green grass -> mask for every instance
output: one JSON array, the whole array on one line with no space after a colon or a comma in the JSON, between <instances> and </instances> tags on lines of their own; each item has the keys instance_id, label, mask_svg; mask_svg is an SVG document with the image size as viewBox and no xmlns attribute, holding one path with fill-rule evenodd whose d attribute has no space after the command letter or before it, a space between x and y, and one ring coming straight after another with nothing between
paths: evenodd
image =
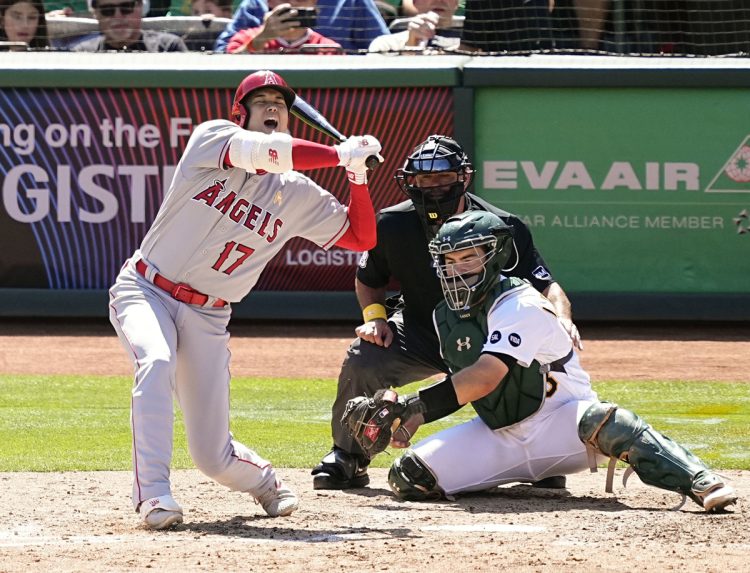
<instances>
[{"instance_id":1,"label":"green grass","mask_svg":"<svg viewBox=\"0 0 750 573\"><path fill-rule=\"evenodd\" d=\"M129 412L131 379L118 377L20 376L0 375L0 471L130 470L130 447ZM688 447L711 466L727 469L750 469L750 390L744 383L614 382L594 385L601 398L616 402L637 412L657 429ZM330 446L330 408L335 392L334 380L302 380L239 378L232 381L232 430L235 437L280 467L313 467ZM177 413L173 468L193 467L187 452L181 418ZM456 414L421 430L421 436L471 418L474 410L465 408ZM375 467L387 467L394 457L383 454L374 461ZM419 385L410 385L405 391L413 391Z\"/></svg>"}]
</instances>

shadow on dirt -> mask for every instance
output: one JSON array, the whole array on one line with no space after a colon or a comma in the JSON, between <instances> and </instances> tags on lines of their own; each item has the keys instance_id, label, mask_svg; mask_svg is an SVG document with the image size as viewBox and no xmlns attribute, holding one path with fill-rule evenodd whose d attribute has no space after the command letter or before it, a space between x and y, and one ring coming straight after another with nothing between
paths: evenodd
<instances>
[{"instance_id":1,"label":"shadow on dirt","mask_svg":"<svg viewBox=\"0 0 750 573\"><path fill-rule=\"evenodd\" d=\"M297 524L293 524L283 527L271 524L279 523L275 519L263 516L236 516L230 519L201 523L185 523L174 530L188 531L201 535L210 535L225 536L251 540L283 542L300 542L313 543L340 542L361 539L373 540L382 539L397 539L420 538L420 534L407 527L347 527L343 524L340 528L322 529L310 529L302 528ZM269 523L267 527L263 527L265 523Z\"/></svg>"},{"instance_id":2,"label":"shadow on dirt","mask_svg":"<svg viewBox=\"0 0 750 573\"><path fill-rule=\"evenodd\" d=\"M441 504L454 510L462 509L469 513L530 513L576 511L584 510L610 512L625 511L635 509L618 501L616 497L606 496L601 497L585 496L574 496L567 490L556 490L536 488L523 484L499 487L488 491L459 495L455 496L455 500L446 500L415 502L406 502L393 498L393 505L372 505L374 509L389 511L417 511L421 508L432 511ZM390 496L389 490L381 489L363 488L342 491L342 493L366 497ZM644 510L665 511L662 507L638 508Z\"/></svg>"}]
</instances>

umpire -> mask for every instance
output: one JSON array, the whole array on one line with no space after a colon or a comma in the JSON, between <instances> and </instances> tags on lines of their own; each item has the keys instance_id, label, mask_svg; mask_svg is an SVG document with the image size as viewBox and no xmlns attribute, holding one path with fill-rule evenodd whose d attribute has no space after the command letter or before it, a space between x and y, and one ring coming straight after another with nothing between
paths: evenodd
<instances>
[{"instance_id":1,"label":"umpire","mask_svg":"<svg viewBox=\"0 0 750 573\"><path fill-rule=\"evenodd\" d=\"M471 162L458 142L443 135L430 135L425 141L416 146L395 178L409 200L380 211L377 224L377 245L361 257L355 280L355 292L363 313L364 323L356 328L357 337L349 348L338 379L337 396L332 408L333 448L312 471L314 489L343 489L365 487L369 482L367 468L370 461L340 422L347 402L357 396L374 394L378 389L401 386L449 371L441 357L438 339L432 321L433 309L443 296L427 245L442 223L452 215L468 210L488 210L500 216L512 229L516 249L503 272L506 276L515 276L526 279L552 302L576 346L581 347L578 331L571 319L571 305L563 289L555 282L542 257L535 248L530 231L518 217L499 209L467 192L472 182L474 172ZM565 487L565 476L554 476L534 485L541 487ZM400 284L401 294L386 301L386 290L393 278Z\"/></svg>"}]
</instances>

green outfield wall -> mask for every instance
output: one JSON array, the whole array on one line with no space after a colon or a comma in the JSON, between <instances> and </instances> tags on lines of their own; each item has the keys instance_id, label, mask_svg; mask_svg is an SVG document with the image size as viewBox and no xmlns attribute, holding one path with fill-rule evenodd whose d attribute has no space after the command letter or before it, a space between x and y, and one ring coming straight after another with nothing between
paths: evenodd
<instances>
[{"instance_id":1,"label":"green outfield wall","mask_svg":"<svg viewBox=\"0 0 750 573\"><path fill-rule=\"evenodd\" d=\"M108 97L119 103L117 117L130 117L134 127L149 125L166 140L169 126L190 116L194 122L221 115L232 88L251 70L268 68L278 71L344 131L371 130L385 142L386 168L373 178L373 197L377 208L402 200L390 177L408 149L433 130L449 131L467 146L476 167L475 192L525 219L555 277L569 293L577 320L657 320L746 321L750 317L750 61L736 60L540 56L511 58L388 56L223 56L199 54L0 54L0 92L6 109L0 124L2 194L0 244L0 316L107 316L106 284L147 225L157 206L167 169L179 156L179 140L173 138L175 156L133 159L130 148L113 151L97 140L75 158L56 156L60 141L46 137L31 151L12 139L14 125L31 125L33 115L40 133L46 124L96 123L107 114ZM234 317L263 319L356 320L359 312L351 287L357 256L327 256L305 244L293 244L266 273L270 278L234 309ZM78 222L67 206L68 219L59 218L60 162L71 167L62 171L74 196L79 173L112 163L114 213L129 214L94 223ZM117 180L117 165L135 163L155 180L138 190L145 195L137 218L132 213L130 180ZM48 162L49 216L45 220L29 190L44 174L18 174L18 162L30 164ZM84 219L94 219L98 206L87 206ZM74 245L96 242L99 250ZM119 211L117 185L124 185ZM107 235L127 235L129 243ZM334 192L338 183L333 178L327 185ZM211 98L220 89L216 106Z\"/></svg>"}]
</instances>

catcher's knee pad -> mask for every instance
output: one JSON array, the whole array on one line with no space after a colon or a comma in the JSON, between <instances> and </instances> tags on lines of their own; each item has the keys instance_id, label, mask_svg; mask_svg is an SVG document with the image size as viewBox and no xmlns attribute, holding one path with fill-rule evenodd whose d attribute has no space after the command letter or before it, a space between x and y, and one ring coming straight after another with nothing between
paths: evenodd
<instances>
[{"instance_id":1,"label":"catcher's knee pad","mask_svg":"<svg viewBox=\"0 0 750 573\"><path fill-rule=\"evenodd\" d=\"M436 478L430 469L413 452L409 451L393 462L388 475L388 483L395 495L400 498L409 501L437 500L443 497L443 492L437 485Z\"/></svg>"},{"instance_id":2,"label":"catcher's knee pad","mask_svg":"<svg viewBox=\"0 0 750 573\"><path fill-rule=\"evenodd\" d=\"M580 439L605 455L620 459L629 464L644 483L667 490L679 492L689 496L703 506L695 489L698 482L710 473L708 469L702 461L682 446L656 431L635 413L611 403L602 402L593 404L584 413L579 423L578 430Z\"/></svg>"}]
</instances>

